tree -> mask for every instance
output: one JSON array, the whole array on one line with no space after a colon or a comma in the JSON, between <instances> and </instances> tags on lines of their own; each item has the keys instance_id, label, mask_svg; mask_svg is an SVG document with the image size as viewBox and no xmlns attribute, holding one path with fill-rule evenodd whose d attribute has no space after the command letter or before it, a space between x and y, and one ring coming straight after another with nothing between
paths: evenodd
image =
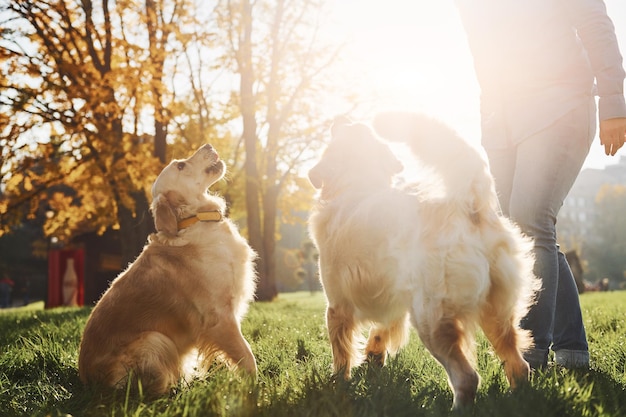
<instances>
[{"instance_id":1,"label":"tree","mask_svg":"<svg viewBox=\"0 0 626 417\"><path fill-rule=\"evenodd\" d=\"M259 255L258 270L260 278L258 299L271 300L276 294L274 255L278 220L286 222L293 211L306 210L313 194L300 167L316 155L329 124L323 112L328 92L336 90L330 72L340 49L324 42L319 30L324 19L322 0L221 0L210 3L215 9L197 0L51 0L47 2L20 0L1 5L0 16L6 20L0 46L0 120L2 165L0 169L0 234L26 219L46 213L54 214L45 220L44 232L66 242L83 232L120 230L124 265L135 257L152 227L148 210L149 186L169 156L184 156L201 143L212 142L229 163L228 187L222 189L229 204L230 215L246 222L244 232Z\"/></svg>"},{"instance_id":2,"label":"tree","mask_svg":"<svg viewBox=\"0 0 626 417\"><path fill-rule=\"evenodd\" d=\"M626 216L626 185L606 185L601 188L596 197L596 215L593 223L594 237L586 242L584 248L584 255L588 261L590 274L597 279L608 277L613 283L622 283L626 278Z\"/></svg>"},{"instance_id":3,"label":"tree","mask_svg":"<svg viewBox=\"0 0 626 417\"><path fill-rule=\"evenodd\" d=\"M68 243L77 234L94 231L101 233L110 228L119 229L123 264L132 260L144 244L152 225L148 211L149 186L164 161L168 118L166 103L173 101L163 81L167 59L177 52L177 37L190 19L185 1L162 1L54 0L47 2L20 0L3 3L0 14L5 20L0 50L0 122L2 162L0 169L0 214L0 234L26 218L33 217L42 208L53 215L46 220L44 232ZM52 188L56 184L65 184L65 189Z\"/></svg>"},{"instance_id":4,"label":"tree","mask_svg":"<svg viewBox=\"0 0 626 417\"><path fill-rule=\"evenodd\" d=\"M240 110L242 125L241 135L245 150L245 195L248 237L251 245L259 254L257 265L259 275L258 300L272 300L276 295L275 247L278 215L290 211L287 207L280 208L281 192L309 189L297 177L296 169L322 143L323 133L327 127L314 104L324 92L329 90L327 75L339 52L339 47L330 47L320 39L318 31L324 15L323 2L314 0L275 0L271 1L221 0L218 6L218 23L226 37L224 41L227 46L226 64L231 65L239 78L239 93L233 96Z\"/></svg>"}]
</instances>

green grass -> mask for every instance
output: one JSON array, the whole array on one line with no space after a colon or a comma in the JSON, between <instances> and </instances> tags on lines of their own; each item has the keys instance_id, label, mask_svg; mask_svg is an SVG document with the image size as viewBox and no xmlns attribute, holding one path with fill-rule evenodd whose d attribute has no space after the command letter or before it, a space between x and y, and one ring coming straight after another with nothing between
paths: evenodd
<instances>
[{"instance_id":1,"label":"green grass","mask_svg":"<svg viewBox=\"0 0 626 417\"><path fill-rule=\"evenodd\" d=\"M221 367L212 368L207 377L181 386L167 398L147 400L127 395L123 392L104 394L85 387L79 382L76 365L79 340L89 309L17 310L0 313L0 416L227 416L338 416L342 417L395 416L569 416L626 416L626 292L583 294L582 299L593 363L590 372L573 372L555 368L533 375L532 383L511 394L498 361L491 353L483 338L479 339L478 358L482 383L474 406L456 413L449 412L452 399L443 370L424 349L414 333L408 346L382 370L364 365L354 371L350 382L331 377L331 357L324 321L324 300L321 294L298 293L281 295L275 303L254 303L243 325L243 330L257 358L259 373L257 380L242 378Z\"/></svg>"}]
</instances>

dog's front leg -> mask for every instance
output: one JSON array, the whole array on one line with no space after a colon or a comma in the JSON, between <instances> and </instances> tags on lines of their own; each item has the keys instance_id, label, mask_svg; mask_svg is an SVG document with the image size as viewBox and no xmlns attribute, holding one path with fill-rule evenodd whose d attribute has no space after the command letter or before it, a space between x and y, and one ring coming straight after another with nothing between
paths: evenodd
<instances>
[{"instance_id":1,"label":"dog's front leg","mask_svg":"<svg viewBox=\"0 0 626 417\"><path fill-rule=\"evenodd\" d=\"M380 325L371 327L365 351L369 361L380 366L384 366L387 356L396 354L398 350L406 344L408 340L409 328L409 323L406 315L386 326Z\"/></svg>"},{"instance_id":2,"label":"dog's front leg","mask_svg":"<svg viewBox=\"0 0 626 417\"><path fill-rule=\"evenodd\" d=\"M354 317L352 310L344 306L333 306L329 305L327 309L327 325L333 358L333 370L335 374L343 373L344 379L350 379L351 366L355 365L355 361L358 354L354 345L354 332L356 327Z\"/></svg>"},{"instance_id":3,"label":"dog's front leg","mask_svg":"<svg viewBox=\"0 0 626 417\"><path fill-rule=\"evenodd\" d=\"M387 355L387 342L389 338L389 330L385 327L372 326L370 329L367 344L365 349L367 360L369 362L382 367L385 363Z\"/></svg>"},{"instance_id":4,"label":"dog's front leg","mask_svg":"<svg viewBox=\"0 0 626 417\"><path fill-rule=\"evenodd\" d=\"M243 336L241 332L240 327L235 317L222 317L215 326L208 330L207 350L219 351L223 352L226 356L235 366L248 372L255 377L257 373L256 360L248 343Z\"/></svg>"}]
</instances>

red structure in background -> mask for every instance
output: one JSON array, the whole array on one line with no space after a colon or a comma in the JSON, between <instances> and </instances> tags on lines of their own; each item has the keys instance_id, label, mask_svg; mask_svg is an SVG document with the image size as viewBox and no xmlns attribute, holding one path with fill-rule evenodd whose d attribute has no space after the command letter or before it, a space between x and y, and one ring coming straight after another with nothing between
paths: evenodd
<instances>
[{"instance_id":1,"label":"red structure in background","mask_svg":"<svg viewBox=\"0 0 626 417\"><path fill-rule=\"evenodd\" d=\"M74 266L77 278L77 294L76 301L79 306L84 305L84 261L85 255L83 249L74 249L72 250L65 249L61 250L50 250L48 254L48 291L46 303L46 308L58 307L64 305L63 296L63 280L68 264L68 259L73 259Z\"/></svg>"}]
</instances>

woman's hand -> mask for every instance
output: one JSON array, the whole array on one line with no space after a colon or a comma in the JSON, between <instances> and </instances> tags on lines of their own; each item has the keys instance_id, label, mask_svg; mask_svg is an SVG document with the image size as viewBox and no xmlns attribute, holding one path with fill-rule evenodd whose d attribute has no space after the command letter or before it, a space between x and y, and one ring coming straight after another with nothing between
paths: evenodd
<instances>
[{"instance_id":1,"label":"woman's hand","mask_svg":"<svg viewBox=\"0 0 626 417\"><path fill-rule=\"evenodd\" d=\"M626 118L613 118L613 119L600 120L600 142L605 148L606 155L614 156L617 152L624 144L626 136Z\"/></svg>"}]
</instances>

